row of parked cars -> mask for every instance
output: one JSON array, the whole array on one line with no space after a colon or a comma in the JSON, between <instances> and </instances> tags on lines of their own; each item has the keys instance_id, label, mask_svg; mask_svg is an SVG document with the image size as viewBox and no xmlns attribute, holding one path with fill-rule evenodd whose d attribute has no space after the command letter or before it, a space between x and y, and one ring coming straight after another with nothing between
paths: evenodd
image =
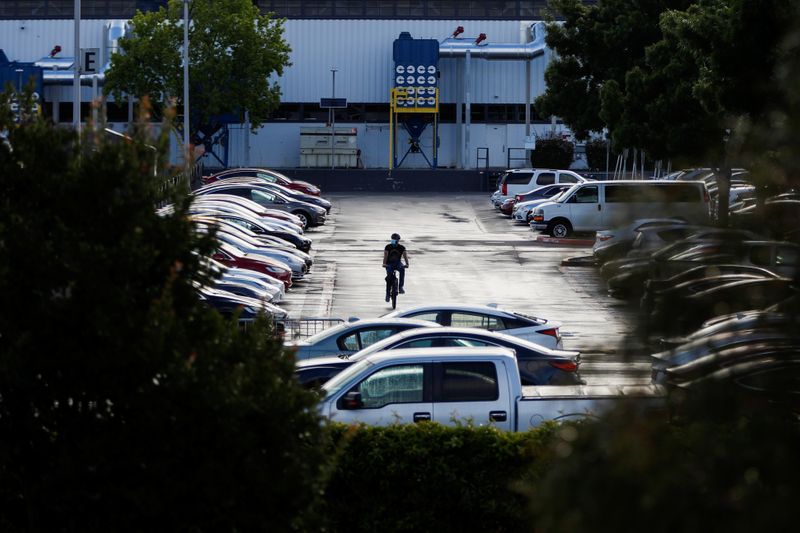
<instances>
[{"instance_id":1,"label":"row of parked cars","mask_svg":"<svg viewBox=\"0 0 800 533\"><path fill-rule=\"evenodd\" d=\"M657 180L593 181L576 175L562 181L568 171L523 169L504 172L491 199L492 205L511 220L557 237L568 237L574 232L592 232L596 238L592 253L611 295L639 305L643 333L653 343L653 382L686 388L705 381L731 381L751 391L796 404L800 394L800 331L798 321L798 274L800 270L800 193L787 190L758 202L757 191L743 168L733 170L729 195L729 228L712 226L718 217L718 191L716 177L711 169L680 170Z\"/></svg>"},{"instance_id":2,"label":"row of parked cars","mask_svg":"<svg viewBox=\"0 0 800 533\"><path fill-rule=\"evenodd\" d=\"M682 219L637 219L622 227L597 232L593 254L612 296L628 300L639 307L643 333L655 346L653 357L653 381L684 388L707 382L733 382L754 393L796 405L800 395L800 333L798 319L798 274L800 270L800 245L788 241L771 239L756 229L722 228L689 224Z\"/></svg>"},{"instance_id":3,"label":"row of parked cars","mask_svg":"<svg viewBox=\"0 0 800 533\"><path fill-rule=\"evenodd\" d=\"M200 299L226 316L238 316L240 321L253 320L260 310L275 319L285 319L288 315L279 305L287 290L309 274L314 261L309 254L313 241L304 234L308 228L324 224L332 203L320 196L320 190L310 183L293 180L275 171L257 168L238 168L223 171L204 178L204 185L193 192L189 212L197 233L215 232L216 248L211 256L203 258L217 277L207 285L197 285L196 290ZM170 212L174 207L166 205L160 212Z\"/></svg>"},{"instance_id":4,"label":"row of parked cars","mask_svg":"<svg viewBox=\"0 0 800 533\"><path fill-rule=\"evenodd\" d=\"M391 312L378 318L356 319L334 326L304 340L286 343L286 347L294 353L298 362L296 374L300 382L307 387L316 388L355 363L374 354L387 354L396 349L481 347L512 349L515 353L523 385L574 385L582 383L579 375L580 353L563 349L559 323L493 306L471 305L429 305Z\"/></svg>"}]
</instances>

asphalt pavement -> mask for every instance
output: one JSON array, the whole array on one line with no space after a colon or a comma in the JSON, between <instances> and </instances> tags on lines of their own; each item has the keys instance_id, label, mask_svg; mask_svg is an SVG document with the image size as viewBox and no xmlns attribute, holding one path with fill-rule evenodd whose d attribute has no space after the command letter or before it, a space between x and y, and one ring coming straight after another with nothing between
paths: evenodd
<instances>
[{"instance_id":1,"label":"asphalt pavement","mask_svg":"<svg viewBox=\"0 0 800 533\"><path fill-rule=\"evenodd\" d=\"M649 380L649 362L646 355L630 336L637 315L623 303L608 296L597 269L584 266L562 266L563 259L591 254L591 246L537 242L536 236L527 225L517 224L502 216L490 205L488 193L365 193L354 192L326 195L334 204L325 227L310 229L306 234L314 240L312 252L315 263L307 279L296 283L281 304L293 318L326 317L376 317L391 311L391 306L384 301L384 271L381 267L383 250L393 232L398 232L408 251L410 267L406 272L405 294L398 296L398 308L439 303L485 304L489 303L561 323L564 348L580 350L583 355L581 374L588 383L640 383Z\"/></svg>"}]
</instances>

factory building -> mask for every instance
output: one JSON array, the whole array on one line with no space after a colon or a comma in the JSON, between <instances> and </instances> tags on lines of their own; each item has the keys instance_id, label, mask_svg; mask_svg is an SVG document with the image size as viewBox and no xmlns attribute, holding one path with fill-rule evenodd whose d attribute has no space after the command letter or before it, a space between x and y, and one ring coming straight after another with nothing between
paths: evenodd
<instances>
[{"instance_id":1,"label":"factory building","mask_svg":"<svg viewBox=\"0 0 800 533\"><path fill-rule=\"evenodd\" d=\"M456 0L253 0L261 10L285 19L285 38L291 47L291 65L277 81L282 90L281 105L261 128L251 133L246 124L229 124L223 134L224 138L206 158L211 166L264 166L276 168L325 167L379 169L393 168L414 169L444 168L457 169L497 168L525 166L525 150L541 135L570 133L554 118L538 116L531 102L544 91L544 70L552 55L544 44L542 19L548 3L544 0L483 2ZM72 66L74 55L74 0L5 0L0 3L0 48L5 54L8 72L18 71L13 65L34 64L43 71L42 107L47 116L66 125L73 122ZM96 50L93 75L84 75L81 90L81 114L83 122L92 116L91 102L102 93L103 74L111 54L128 31L126 23L137 10L153 10L165 4L166 0L82 0L80 49ZM127 103L106 102L105 114L112 128L123 132L133 113ZM415 49L428 49L430 64L414 66ZM424 77L416 69L425 66Z\"/></svg>"}]
</instances>

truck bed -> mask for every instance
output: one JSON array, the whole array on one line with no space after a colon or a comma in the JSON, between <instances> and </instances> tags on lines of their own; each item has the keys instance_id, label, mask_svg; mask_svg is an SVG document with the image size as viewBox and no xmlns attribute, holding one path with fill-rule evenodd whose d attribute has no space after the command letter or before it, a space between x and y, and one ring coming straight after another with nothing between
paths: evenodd
<instances>
[{"instance_id":1,"label":"truck bed","mask_svg":"<svg viewBox=\"0 0 800 533\"><path fill-rule=\"evenodd\" d=\"M597 417L624 402L635 399L632 405L643 411L660 409L665 405L666 390L663 386L647 384L648 385L606 385L542 386L528 386L522 388L522 396L519 400L517 417L519 430L523 430L527 427L535 427L547 420L573 420Z\"/></svg>"}]
</instances>

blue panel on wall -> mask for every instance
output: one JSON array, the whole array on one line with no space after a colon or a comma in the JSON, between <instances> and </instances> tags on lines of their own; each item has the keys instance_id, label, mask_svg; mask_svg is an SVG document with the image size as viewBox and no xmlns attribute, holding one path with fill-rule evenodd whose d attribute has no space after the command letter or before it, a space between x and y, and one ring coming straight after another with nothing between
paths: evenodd
<instances>
[{"instance_id":1,"label":"blue panel on wall","mask_svg":"<svg viewBox=\"0 0 800 533\"><path fill-rule=\"evenodd\" d=\"M395 66L393 87L401 87L407 89L407 98L398 98L397 103L399 107L424 106L434 107L436 100L435 96L439 77L438 65L439 53L439 42L435 39L415 39L407 32L402 32L393 44L393 57Z\"/></svg>"}]
</instances>

